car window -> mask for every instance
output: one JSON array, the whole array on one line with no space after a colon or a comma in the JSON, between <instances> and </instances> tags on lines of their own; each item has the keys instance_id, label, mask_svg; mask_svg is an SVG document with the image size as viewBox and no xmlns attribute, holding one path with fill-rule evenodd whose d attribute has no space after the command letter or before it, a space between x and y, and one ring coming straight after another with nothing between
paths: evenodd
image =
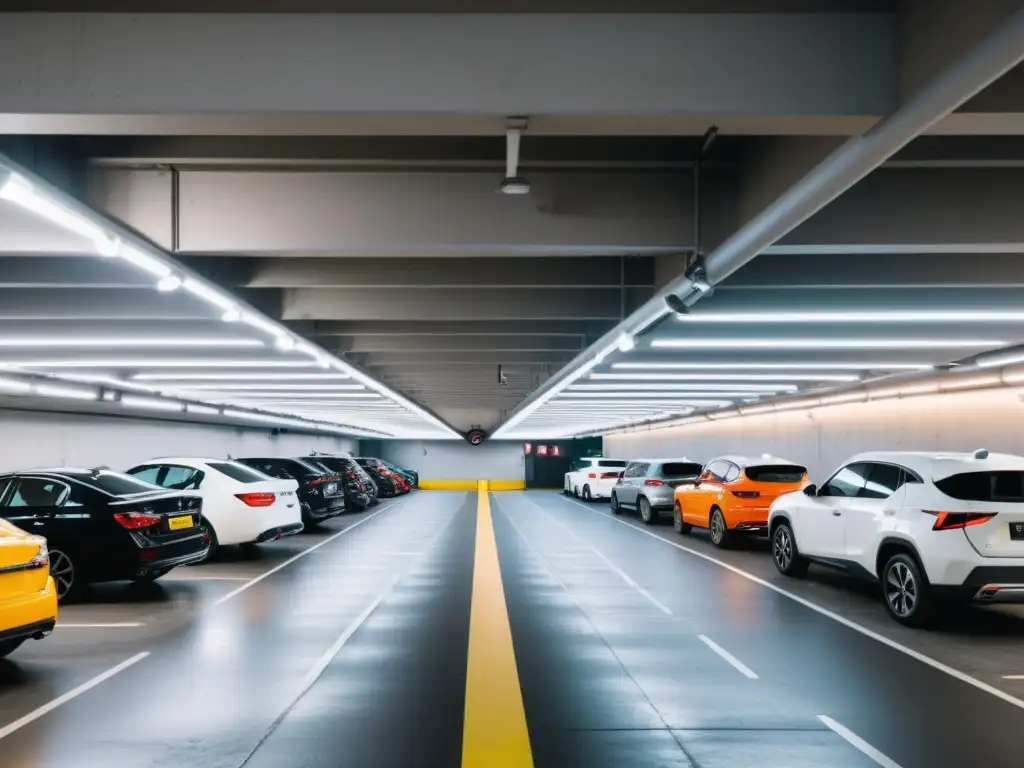
<instances>
[{"instance_id":1,"label":"car window","mask_svg":"<svg viewBox=\"0 0 1024 768\"><path fill-rule=\"evenodd\" d=\"M4 496L5 492L11 481L10 478L0 479L0 500L2 500Z\"/></svg>"},{"instance_id":2,"label":"car window","mask_svg":"<svg viewBox=\"0 0 1024 768\"><path fill-rule=\"evenodd\" d=\"M635 464L632 471L631 477L644 477L646 474L650 465L649 463L640 462Z\"/></svg>"},{"instance_id":3,"label":"car window","mask_svg":"<svg viewBox=\"0 0 1024 768\"><path fill-rule=\"evenodd\" d=\"M889 497L899 488L902 483L903 472L898 466L880 463L873 463L868 465L869 469L864 487L858 493L858 497L863 498L885 499Z\"/></svg>"},{"instance_id":4,"label":"car window","mask_svg":"<svg viewBox=\"0 0 1024 768\"><path fill-rule=\"evenodd\" d=\"M604 459L597 461L597 466L604 468L622 468L626 467L628 462L622 460L611 460Z\"/></svg>"},{"instance_id":5,"label":"car window","mask_svg":"<svg viewBox=\"0 0 1024 768\"><path fill-rule=\"evenodd\" d=\"M739 467L734 464L729 463L728 467L724 476L724 482L732 482L736 480L739 476L740 472Z\"/></svg>"},{"instance_id":6,"label":"car window","mask_svg":"<svg viewBox=\"0 0 1024 768\"><path fill-rule=\"evenodd\" d=\"M698 476L702 468L700 464L693 462L670 462L662 465L660 472L660 477L681 477L685 478Z\"/></svg>"},{"instance_id":7,"label":"car window","mask_svg":"<svg viewBox=\"0 0 1024 768\"><path fill-rule=\"evenodd\" d=\"M841 469L823 486L819 495L824 496L847 497L855 497L865 487L870 465L862 463L855 463Z\"/></svg>"},{"instance_id":8,"label":"car window","mask_svg":"<svg viewBox=\"0 0 1024 768\"><path fill-rule=\"evenodd\" d=\"M1024 503L1024 471L985 471L957 474L935 481L936 487L946 495L956 499L973 501L1019 503Z\"/></svg>"},{"instance_id":9,"label":"car window","mask_svg":"<svg viewBox=\"0 0 1024 768\"><path fill-rule=\"evenodd\" d=\"M806 473L806 468L802 466L782 464L780 465L769 465L749 466L745 468L745 473L748 479L756 482L777 483L797 483L801 481Z\"/></svg>"},{"instance_id":10,"label":"car window","mask_svg":"<svg viewBox=\"0 0 1024 768\"><path fill-rule=\"evenodd\" d=\"M177 490L193 490L198 488L201 483L202 477L202 473L194 468L177 465L168 465L165 475L161 479L161 485L166 488Z\"/></svg>"},{"instance_id":11,"label":"car window","mask_svg":"<svg viewBox=\"0 0 1024 768\"><path fill-rule=\"evenodd\" d=\"M13 490L4 506L25 508L60 507L71 491L69 486L63 483L51 480L39 478L17 478Z\"/></svg>"},{"instance_id":12,"label":"car window","mask_svg":"<svg viewBox=\"0 0 1024 768\"><path fill-rule=\"evenodd\" d=\"M144 482L156 485L160 471L163 469L162 465L139 466L128 470L128 474Z\"/></svg>"},{"instance_id":13,"label":"car window","mask_svg":"<svg viewBox=\"0 0 1024 768\"><path fill-rule=\"evenodd\" d=\"M728 462L720 460L710 462L705 471L712 476L712 479L719 481L723 481L726 474L730 466Z\"/></svg>"},{"instance_id":14,"label":"car window","mask_svg":"<svg viewBox=\"0 0 1024 768\"><path fill-rule=\"evenodd\" d=\"M257 470L242 464L230 462L207 462L208 467L237 481L242 483L249 484L266 481L270 476L262 473Z\"/></svg>"},{"instance_id":15,"label":"car window","mask_svg":"<svg viewBox=\"0 0 1024 768\"><path fill-rule=\"evenodd\" d=\"M83 484L114 496L128 496L143 493L152 493L160 487L128 474L106 470L97 469L86 472L70 472L62 470L60 474L65 474Z\"/></svg>"}]
</instances>

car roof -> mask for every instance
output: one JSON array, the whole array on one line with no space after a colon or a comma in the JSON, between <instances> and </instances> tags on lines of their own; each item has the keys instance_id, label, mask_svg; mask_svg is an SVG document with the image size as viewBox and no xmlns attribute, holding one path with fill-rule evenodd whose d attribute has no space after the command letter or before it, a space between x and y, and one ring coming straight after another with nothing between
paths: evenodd
<instances>
[{"instance_id":1,"label":"car roof","mask_svg":"<svg viewBox=\"0 0 1024 768\"><path fill-rule=\"evenodd\" d=\"M730 462L741 468L750 466L769 465L804 466L794 461L771 455L763 455L755 457L740 455L723 455L715 458L711 461L722 460Z\"/></svg>"},{"instance_id":2,"label":"car roof","mask_svg":"<svg viewBox=\"0 0 1024 768\"><path fill-rule=\"evenodd\" d=\"M662 464L667 463L691 463L700 464L701 462L685 457L671 457L667 458L663 457L657 457L653 458L639 458L631 459L630 463L636 462L651 463L658 463Z\"/></svg>"},{"instance_id":3,"label":"car roof","mask_svg":"<svg viewBox=\"0 0 1024 768\"><path fill-rule=\"evenodd\" d=\"M1024 471L1024 457L1011 454L991 453L984 458L976 458L974 452L872 451L859 453L847 460L845 464L864 461L897 464L912 470L923 476L929 476L933 479L940 479L955 474L982 471Z\"/></svg>"}]
</instances>

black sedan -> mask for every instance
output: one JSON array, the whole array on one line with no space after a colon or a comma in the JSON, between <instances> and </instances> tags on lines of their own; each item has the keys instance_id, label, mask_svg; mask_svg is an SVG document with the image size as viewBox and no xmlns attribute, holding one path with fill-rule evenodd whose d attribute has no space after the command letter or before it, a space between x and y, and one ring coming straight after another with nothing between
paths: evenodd
<instances>
[{"instance_id":1,"label":"black sedan","mask_svg":"<svg viewBox=\"0 0 1024 768\"><path fill-rule=\"evenodd\" d=\"M322 455L314 455L303 459L304 462L323 467L327 472L335 474L340 477L346 500L350 508L356 511L360 511L370 506L375 496L368 483L363 480L358 466L353 459L338 456Z\"/></svg>"},{"instance_id":2,"label":"black sedan","mask_svg":"<svg viewBox=\"0 0 1024 768\"><path fill-rule=\"evenodd\" d=\"M295 458L239 458L235 460L272 477L298 481L298 494L304 526L310 528L325 520L343 513L347 508L342 480L340 476L306 460Z\"/></svg>"},{"instance_id":3,"label":"black sedan","mask_svg":"<svg viewBox=\"0 0 1024 768\"><path fill-rule=\"evenodd\" d=\"M76 599L88 583L123 580L152 581L164 575L175 567L205 559L210 542L208 533L200 526L202 498L190 493L163 489L117 472L100 469L72 469L62 468L0 474L0 516L24 530L47 538L50 556L50 568L61 602Z\"/></svg>"}]
</instances>

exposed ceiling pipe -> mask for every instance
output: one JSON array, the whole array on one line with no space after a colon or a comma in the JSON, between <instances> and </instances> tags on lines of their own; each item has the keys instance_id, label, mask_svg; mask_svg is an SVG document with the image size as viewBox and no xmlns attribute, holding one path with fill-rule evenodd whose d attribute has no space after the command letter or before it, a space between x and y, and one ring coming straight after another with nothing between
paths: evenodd
<instances>
[{"instance_id":1,"label":"exposed ceiling pipe","mask_svg":"<svg viewBox=\"0 0 1024 768\"><path fill-rule=\"evenodd\" d=\"M523 130L527 129L528 121L526 117L509 117L506 122L506 173L499 190L504 194L517 195L529 194L530 185L527 179L519 175L519 162L521 135Z\"/></svg>"},{"instance_id":2,"label":"exposed ceiling pipe","mask_svg":"<svg viewBox=\"0 0 1024 768\"><path fill-rule=\"evenodd\" d=\"M897 110L862 136L850 139L708 255L707 259L690 266L685 273L674 279L637 310L566 365L514 410L506 421L522 418L523 411L530 412L568 382L580 376L604 350L614 348L617 339L652 326L671 309L691 306L714 285L721 282L876 169L900 149L1024 60L1024 11L1023 7Z\"/></svg>"}]
</instances>

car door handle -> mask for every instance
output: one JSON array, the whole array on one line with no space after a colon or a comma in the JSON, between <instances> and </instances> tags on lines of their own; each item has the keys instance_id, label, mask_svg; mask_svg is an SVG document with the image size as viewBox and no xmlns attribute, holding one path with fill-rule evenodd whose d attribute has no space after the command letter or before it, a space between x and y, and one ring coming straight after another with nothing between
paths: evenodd
<instances>
[{"instance_id":1,"label":"car door handle","mask_svg":"<svg viewBox=\"0 0 1024 768\"><path fill-rule=\"evenodd\" d=\"M833 510L832 515L837 517L842 515L843 514L839 511L834 511Z\"/></svg>"}]
</instances>

